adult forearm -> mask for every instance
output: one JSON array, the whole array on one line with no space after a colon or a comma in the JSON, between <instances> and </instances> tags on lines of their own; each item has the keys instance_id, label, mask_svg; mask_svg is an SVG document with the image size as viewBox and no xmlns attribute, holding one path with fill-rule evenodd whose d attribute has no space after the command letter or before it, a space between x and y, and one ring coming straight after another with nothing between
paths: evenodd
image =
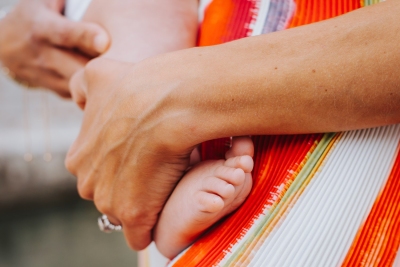
<instances>
[{"instance_id":1,"label":"adult forearm","mask_svg":"<svg viewBox=\"0 0 400 267\"><path fill-rule=\"evenodd\" d=\"M231 136L247 134L288 134L337 131L376 126L400 122L400 51L398 47L400 40L400 3L396 1L390 1L362 9L331 20L272 34L249 38L214 47L201 48L186 52L181 56L187 61L196 62L188 75L189 79L177 90L175 107L188 103L185 107L192 115L192 119L184 119L188 127L199 132L197 142L224 136Z\"/></svg>"},{"instance_id":2,"label":"adult forearm","mask_svg":"<svg viewBox=\"0 0 400 267\"><path fill-rule=\"evenodd\" d=\"M110 58L135 63L151 56L195 46L197 27L197 1L193 0L170 0L166 1L148 0L122 0L118 1L100 0L93 0L86 13L83 20L98 23L108 30L112 40L112 44L110 48L104 56Z\"/></svg>"}]
</instances>

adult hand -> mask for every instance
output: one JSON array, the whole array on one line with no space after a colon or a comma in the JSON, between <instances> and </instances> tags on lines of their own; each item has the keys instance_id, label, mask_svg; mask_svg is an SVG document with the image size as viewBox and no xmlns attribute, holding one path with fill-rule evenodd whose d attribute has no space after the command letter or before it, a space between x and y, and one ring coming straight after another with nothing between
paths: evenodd
<instances>
[{"instance_id":1,"label":"adult hand","mask_svg":"<svg viewBox=\"0 0 400 267\"><path fill-rule=\"evenodd\" d=\"M3 66L7 68L15 79L31 86L48 88L65 97L69 96L68 84L72 75L81 68L93 57L105 52L109 44L109 38L106 32L97 24L70 21L61 14L64 7L64 0L22 0L9 15L0 21L0 60Z\"/></svg>"},{"instance_id":2,"label":"adult hand","mask_svg":"<svg viewBox=\"0 0 400 267\"><path fill-rule=\"evenodd\" d=\"M130 247L136 250L144 249L152 240L151 231L165 202L189 164L189 156L195 144L188 141L194 134L192 130L184 128L185 119L189 119L190 115L181 113L176 106L169 102L169 97L179 85L179 67L169 72L162 60L146 60L136 65L99 58L92 61L86 66L84 71L78 73L71 79L71 92L74 100L85 110L83 124L80 134L67 155L66 164L67 169L78 177L78 191L82 198L93 200L98 210L109 217L114 224L122 224L124 233Z\"/></svg>"}]
</instances>

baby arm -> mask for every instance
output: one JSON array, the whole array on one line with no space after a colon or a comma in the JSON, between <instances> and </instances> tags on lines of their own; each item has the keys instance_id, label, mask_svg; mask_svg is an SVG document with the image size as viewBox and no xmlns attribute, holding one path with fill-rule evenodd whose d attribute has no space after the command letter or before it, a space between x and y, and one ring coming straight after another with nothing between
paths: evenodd
<instances>
[{"instance_id":1,"label":"baby arm","mask_svg":"<svg viewBox=\"0 0 400 267\"><path fill-rule=\"evenodd\" d=\"M152 0L120 0L116 1L102 0L93 0L85 14L83 20L97 23L106 29L111 37L112 43L108 50L103 56L117 60L135 63L149 57L164 53L183 49L195 46L198 25L197 18L197 0L170 0L166 1Z\"/></svg>"}]
</instances>

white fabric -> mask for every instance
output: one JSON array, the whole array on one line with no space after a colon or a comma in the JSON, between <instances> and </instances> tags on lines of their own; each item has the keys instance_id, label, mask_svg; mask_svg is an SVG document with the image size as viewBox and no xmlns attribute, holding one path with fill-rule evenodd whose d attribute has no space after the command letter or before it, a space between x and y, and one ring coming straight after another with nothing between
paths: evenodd
<instances>
[{"instance_id":1,"label":"white fabric","mask_svg":"<svg viewBox=\"0 0 400 267\"><path fill-rule=\"evenodd\" d=\"M199 4L198 13L198 20L200 24L203 22L205 11L210 3L213 1L211 0L200 0Z\"/></svg>"},{"instance_id":2,"label":"white fabric","mask_svg":"<svg viewBox=\"0 0 400 267\"><path fill-rule=\"evenodd\" d=\"M400 248L399 251L398 251L396 259L394 264L393 267L400 267Z\"/></svg>"},{"instance_id":3,"label":"white fabric","mask_svg":"<svg viewBox=\"0 0 400 267\"><path fill-rule=\"evenodd\" d=\"M151 243L149 247L148 247L144 250L139 252L139 267L162 267L167 266L169 260L162 255L157 249L154 243L155 242Z\"/></svg>"},{"instance_id":4,"label":"white fabric","mask_svg":"<svg viewBox=\"0 0 400 267\"><path fill-rule=\"evenodd\" d=\"M249 266L278 266L282 267L309 266L337 266L341 264L359 228L369 212L377 195L384 185L392 167L397 150L400 137L400 124L378 128L347 132L337 143L321 168L306 189L296 204L280 225L276 227L264 242Z\"/></svg>"},{"instance_id":5,"label":"white fabric","mask_svg":"<svg viewBox=\"0 0 400 267\"><path fill-rule=\"evenodd\" d=\"M252 32L251 36L256 36L262 34L262 31L266 20L270 5L270 0L264 0L257 4L259 4L259 10L256 17L254 22L251 23L253 24L249 26L252 27Z\"/></svg>"},{"instance_id":6,"label":"white fabric","mask_svg":"<svg viewBox=\"0 0 400 267\"><path fill-rule=\"evenodd\" d=\"M76 21L77 21L81 20L87 9L92 0L67 0L65 6L65 16L70 19Z\"/></svg>"}]
</instances>

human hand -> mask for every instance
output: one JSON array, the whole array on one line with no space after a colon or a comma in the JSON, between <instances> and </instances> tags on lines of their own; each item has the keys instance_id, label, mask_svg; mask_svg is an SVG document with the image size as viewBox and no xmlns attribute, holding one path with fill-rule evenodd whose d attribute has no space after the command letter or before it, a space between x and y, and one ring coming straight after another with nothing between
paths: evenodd
<instances>
[{"instance_id":1,"label":"human hand","mask_svg":"<svg viewBox=\"0 0 400 267\"><path fill-rule=\"evenodd\" d=\"M163 61L150 59L136 65L99 58L92 61L71 79L71 91L73 99L85 110L83 123L80 134L70 149L66 161L66 168L78 178L78 192L82 198L93 200L98 210L107 215L113 224L122 225L125 236L130 247L136 250L144 249L152 241L151 232L168 197L188 166L190 153L194 146L191 137L195 136L194 129L186 128L185 124L190 118L190 114L182 112L169 100L177 87L181 86L179 68L168 71L161 71L170 69Z\"/></svg>"},{"instance_id":2,"label":"human hand","mask_svg":"<svg viewBox=\"0 0 400 267\"><path fill-rule=\"evenodd\" d=\"M49 88L64 97L70 96L68 86L69 81L72 75L86 64L90 58L105 52L109 44L109 38L106 32L99 26L93 23L75 22L69 20L61 14L64 7L64 0L21 0L12 12L0 21L0 60L3 66L7 68L15 79L31 86Z\"/></svg>"}]
</instances>

